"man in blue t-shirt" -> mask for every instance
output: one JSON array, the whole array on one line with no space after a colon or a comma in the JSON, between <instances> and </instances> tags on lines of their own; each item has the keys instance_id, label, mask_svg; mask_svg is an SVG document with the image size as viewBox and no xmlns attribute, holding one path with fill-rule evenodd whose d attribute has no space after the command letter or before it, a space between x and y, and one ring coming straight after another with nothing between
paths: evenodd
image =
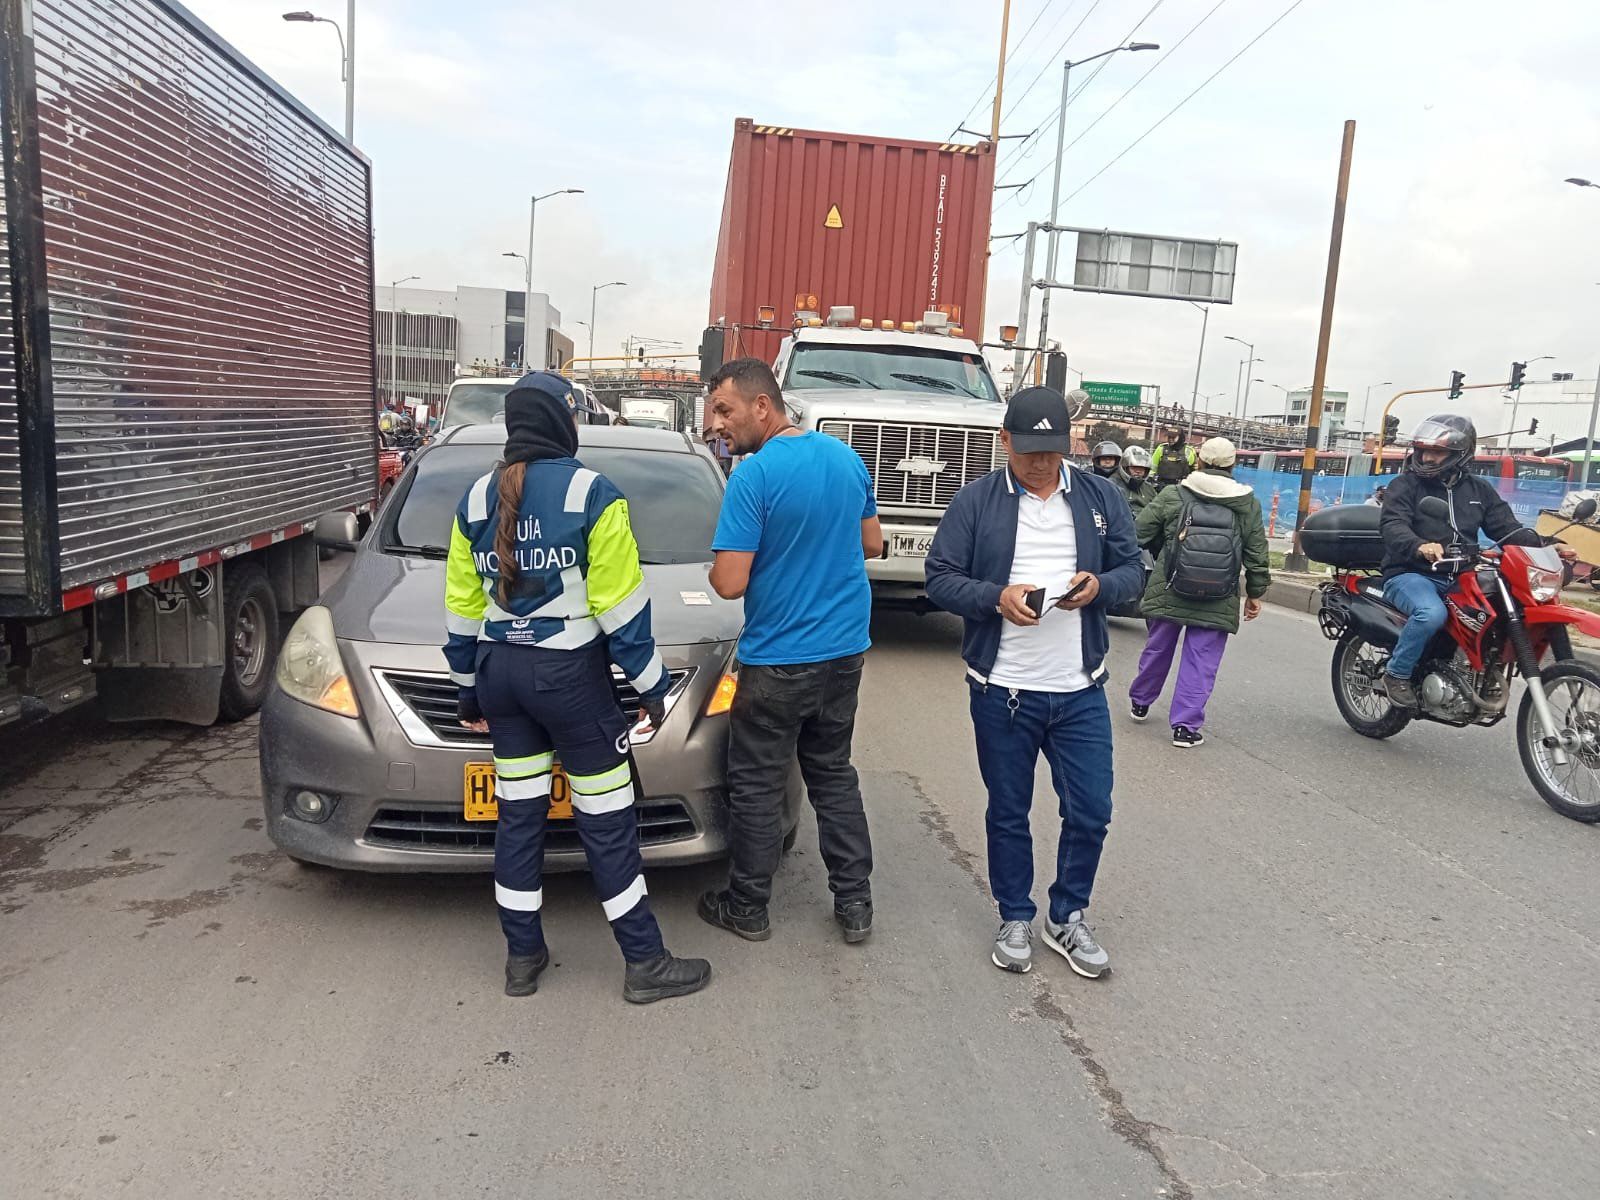
<instances>
[{"instance_id":1,"label":"man in blue t-shirt","mask_svg":"<svg viewBox=\"0 0 1600 1200\"><path fill-rule=\"evenodd\" d=\"M735 454L747 456L730 478L716 535L710 583L721 597L745 599L745 624L739 646L740 678L731 713L728 783L732 849L728 887L702 895L698 908L705 921L752 941L771 935L768 911L773 878L783 853L782 804L787 776L796 755L817 817L820 851L827 867L837 920L847 942L864 941L871 931L871 846L863 803L850 753L864 653L869 647L870 595L864 560L881 555L883 542L869 473L858 454L841 440L792 426L770 367L747 357L726 364L708 384L713 426Z\"/></svg>"}]
</instances>

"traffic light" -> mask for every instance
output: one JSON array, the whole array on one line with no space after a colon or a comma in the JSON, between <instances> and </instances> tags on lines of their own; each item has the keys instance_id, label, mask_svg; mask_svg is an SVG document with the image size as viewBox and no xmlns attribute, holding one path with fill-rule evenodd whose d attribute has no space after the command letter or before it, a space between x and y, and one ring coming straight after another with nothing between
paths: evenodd
<instances>
[{"instance_id":1,"label":"traffic light","mask_svg":"<svg viewBox=\"0 0 1600 1200\"><path fill-rule=\"evenodd\" d=\"M1538 418L1531 418L1528 433L1530 437L1531 437L1537 433L1538 425Z\"/></svg>"},{"instance_id":2,"label":"traffic light","mask_svg":"<svg viewBox=\"0 0 1600 1200\"><path fill-rule=\"evenodd\" d=\"M1398 437L1399 425L1399 418L1393 415L1385 417L1382 438L1379 446L1396 443Z\"/></svg>"},{"instance_id":3,"label":"traffic light","mask_svg":"<svg viewBox=\"0 0 1600 1200\"><path fill-rule=\"evenodd\" d=\"M1449 399L1455 399L1461 397L1465 377L1464 373L1458 370L1451 373L1451 384L1449 394Z\"/></svg>"},{"instance_id":4,"label":"traffic light","mask_svg":"<svg viewBox=\"0 0 1600 1200\"><path fill-rule=\"evenodd\" d=\"M1509 385L1507 390L1514 391L1518 390L1522 386L1527 363L1514 361L1511 365L1511 373Z\"/></svg>"}]
</instances>

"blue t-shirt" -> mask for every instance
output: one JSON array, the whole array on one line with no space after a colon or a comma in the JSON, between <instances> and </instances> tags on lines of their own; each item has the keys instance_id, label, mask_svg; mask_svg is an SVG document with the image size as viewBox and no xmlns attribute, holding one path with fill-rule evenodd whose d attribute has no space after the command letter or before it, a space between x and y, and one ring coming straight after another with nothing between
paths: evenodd
<instances>
[{"instance_id":1,"label":"blue t-shirt","mask_svg":"<svg viewBox=\"0 0 1600 1200\"><path fill-rule=\"evenodd\" d=\"M861 653L868 649L871 599L861 541L861 522L877 513L870 476L858 453L831 435L810 432L772 439L737 467L730 478L713 544L715 551L755 552L744 603L745 625L737 655L744 665L789 665L819 662Z\"/></svg>"}]
</instances>

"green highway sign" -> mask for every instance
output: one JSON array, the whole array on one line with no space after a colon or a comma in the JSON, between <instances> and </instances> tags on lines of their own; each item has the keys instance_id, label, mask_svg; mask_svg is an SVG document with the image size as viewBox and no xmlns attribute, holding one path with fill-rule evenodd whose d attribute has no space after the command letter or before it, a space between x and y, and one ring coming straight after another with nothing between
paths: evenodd
<instances>
[{"instance_id":1,"label":"green highway sign","mask_svg":"<svg viewBox=\"0 0 1600 1200\"><path fill-rule=\"evenodd\" d=\"M1081 386L1090 395L1093 405L1107 407L1138 407L1141 401L1142 386L1137 384L1092 381L1084 380Z\"/></svg>"}]
</instances>

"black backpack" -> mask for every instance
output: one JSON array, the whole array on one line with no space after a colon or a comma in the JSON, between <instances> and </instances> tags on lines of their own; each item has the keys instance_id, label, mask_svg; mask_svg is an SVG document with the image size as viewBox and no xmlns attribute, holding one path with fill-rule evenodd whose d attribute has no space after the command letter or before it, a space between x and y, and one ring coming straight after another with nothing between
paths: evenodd
<instances>
[{"instance_id":1,"label":"black backpack","mask_svg":"<svg viewBox=\"0 0 1600 1200\"><path fill-rule=\"evenodd\" d=\"M1177 531L1168 556L1166 574L1168 587L1174 594L1187 599L1206 601L1225 599L1236 594L1242 565L1242 542L1232 510L1224 506L1191 496L1185 498L1179 516Z\"/></svg>"}]
</instances>

